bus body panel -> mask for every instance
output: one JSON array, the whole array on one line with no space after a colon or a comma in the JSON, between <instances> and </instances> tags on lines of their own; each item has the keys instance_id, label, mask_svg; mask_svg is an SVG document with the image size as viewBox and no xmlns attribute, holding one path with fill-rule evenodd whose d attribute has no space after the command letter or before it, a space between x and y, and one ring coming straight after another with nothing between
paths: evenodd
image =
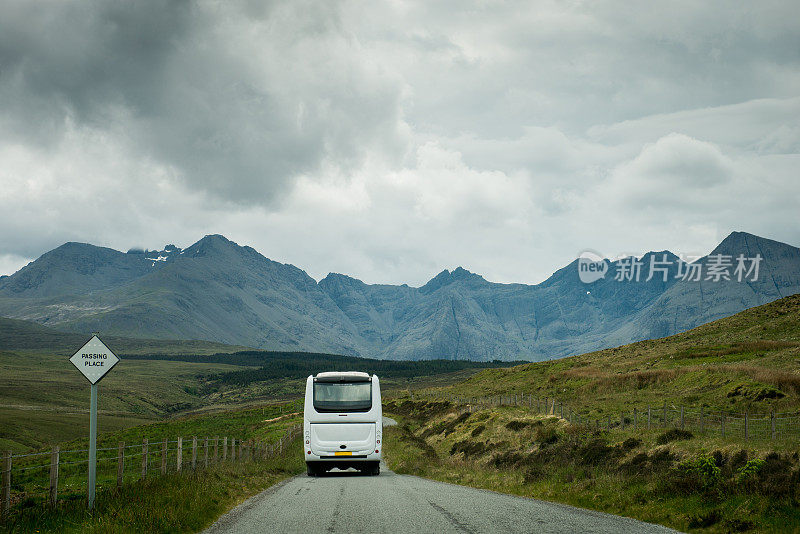
<instances>
[{"instance_id":1,"label":"bus body panel","mask_svg":"<svg viewBox=\"0 0 800 534\"><path fill-rule=\"evenodd\" d=\"M374 452L376 448L376 423L310 423L310 449L312 453L322 456L331 456L340 451L350 452L354 455L367 455Z\"/></svg>"},{"instance_id":2,"label":"bus body panel","mask_svg":"<svg viewBox=\"0 0 800 534\"><path fill-rule=\"evenodd\" d=\"M367 377L371 385L371 405L368 411L317 411L314 402L314 375L307 378L304 412L304 454L306 462L310 465L320 466L324 468L339 467L359 467L360 462L370 462L376 464L382 457L382 410L379 377L362 374ZM334 373L322 373L316 376L331 375ZM346 377L341 381L346 382Z\"/></svg>"}]
</instances>

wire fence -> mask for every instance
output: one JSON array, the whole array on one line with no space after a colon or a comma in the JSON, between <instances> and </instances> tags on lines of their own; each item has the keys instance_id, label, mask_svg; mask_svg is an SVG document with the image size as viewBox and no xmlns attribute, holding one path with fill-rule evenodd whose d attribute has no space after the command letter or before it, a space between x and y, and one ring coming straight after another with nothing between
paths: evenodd
<instances>
[{"instance_id":1,"label":"wire fence","mask_svg":"<svg viewBox=\"0 0 800 534\"><path fill-rule=\"evenodd\" d=\"M300 433L301 425L294 425L276 440L271 442L224 437L181 437L151 441L145 438L141 443L127 444L120 441L116 447L97 448L97 487L121 487L127 483L153 476L196 471L238 462L267 460L285 454L288 444ZM64 450L54 447L51 451L17 454L7 451L2 456L0 503L4 518L15 504L32 499L43 499L55 507L61 493L62 498L75 498L85 494L88 478L89 449Z\"/></svg>"},{"instance_id":2,"label":"wire fence","mask_svg":"<svg viewBox=\"0 0 800 534\"><path fill-rule=\"evenodd\" d=\"M795 439L800 438L800 412L738 413L671 405L665 402L662 406L634 406L613 415L607 413L602 415L553 397L541 397L523 393L477 397L451 395L440 392L425 395L438 400L445 400L461 407L462 411L472 411L476 408L492 406L520 406L538 414L556 416L572 423L610 430L634 430L678 428L705 435L718 435L722 437L744 441L755 440L773 440L789 438Z\"/></svg>"}]
</instances>

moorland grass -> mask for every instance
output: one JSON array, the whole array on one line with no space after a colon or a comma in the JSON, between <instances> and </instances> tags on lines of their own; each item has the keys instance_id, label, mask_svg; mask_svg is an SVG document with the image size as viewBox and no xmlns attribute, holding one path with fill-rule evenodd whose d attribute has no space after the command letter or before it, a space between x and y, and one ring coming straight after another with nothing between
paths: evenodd
<instances>
[{"instance_id":1,"label":"moorland grass","mask_svg":"<svg viewBox=\"0 0 800 534\"><path fill-rule=\"evenodd\" d=\"M397 400L387 406L387 412L396 416L401 424L384 432L386 461L395 472L418 475L447 482L558 502L658 523L684 531L721 532L741 531L788 532L800 531L800 464L796 441L746 446L714 436L700 436L663 429L609 432L572 424L555 417L533 415L519 407L498 407L462 414L450 403Z\"/></svg>"}]
</instances>

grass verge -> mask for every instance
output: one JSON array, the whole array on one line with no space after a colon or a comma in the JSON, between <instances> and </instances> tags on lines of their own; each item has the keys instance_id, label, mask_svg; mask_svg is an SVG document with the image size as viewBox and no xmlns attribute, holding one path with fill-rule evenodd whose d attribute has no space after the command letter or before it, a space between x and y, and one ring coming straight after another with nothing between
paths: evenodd
<instances>
[{"instance_id":1,"label":"grass verge","mask_svg":"<svg viewBox=\"0 0 800 534\"><path fill-rule=\"evenodd\" d=\"M305 468L302 456L291 452L300 450L300 436L289 445L287 454L265 460L219 465L191 473L165 475L134 482L119 489L106 487L98 492L95 511L88 512L83 497L79 495L60 501L56 508L51 508L38 501L24 502L14 508L8 521L0 529L6 532L197 532L208 526L217 518L247 498L286 478L301 472Z\"/></svg>"},{"instance_id":2,"label":"grass verge","mask_svg":"<svg viewBox=\"0 0 800 534\"><path fill-rule=\"evenodd\" d=\"M573 425L557 418L535 416L510 406L460 414L449 403L404 401L386 407L401 422L384 433L386 461L395 472L593 509L694 532L800 532L800 466L797 452L757 450L664 430L634 434L614 433Z\"/></svg>"}]
</instances>

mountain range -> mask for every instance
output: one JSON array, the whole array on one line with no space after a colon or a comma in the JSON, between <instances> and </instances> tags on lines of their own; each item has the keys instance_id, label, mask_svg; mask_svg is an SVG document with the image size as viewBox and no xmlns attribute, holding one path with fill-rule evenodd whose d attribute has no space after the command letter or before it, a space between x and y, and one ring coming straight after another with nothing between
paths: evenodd
<instances>
[{"instance_id":1,"label":"mountain range","mask_svg":"<svg viewBox=\"0 0 800 534\"><path fill-rule=\"evenodd\" d=\"M208 235L184 250L169 244L163 251L132 250L127 253L83 243L68 243L48 252L10 276L0 277L0 316L37 322L65 331L163 339L198 339L276 350L299 350L391 359L545 360L672 334L800 291L800 248L742 232L733 232L707 256L694 261L704 272L699 282L681 278L686 266L670 251L651 252L638 259L644 267L640 280L617 280L614 276L630 258L606 263L608 275L586 285L579 277L577 259L537 285L493 283L460 267L443 271L421 287L365 283L347 275L332 273L318 283L298 267L273 261L247 246L240 246L220 235ZM761 258L758 275L738 280L733 271L737 256ZM706 271L723 256L733 261L727 279L705 279ZM645 280L650 261L667 265L657 276Z\"/></svg>"}]
</instances>

